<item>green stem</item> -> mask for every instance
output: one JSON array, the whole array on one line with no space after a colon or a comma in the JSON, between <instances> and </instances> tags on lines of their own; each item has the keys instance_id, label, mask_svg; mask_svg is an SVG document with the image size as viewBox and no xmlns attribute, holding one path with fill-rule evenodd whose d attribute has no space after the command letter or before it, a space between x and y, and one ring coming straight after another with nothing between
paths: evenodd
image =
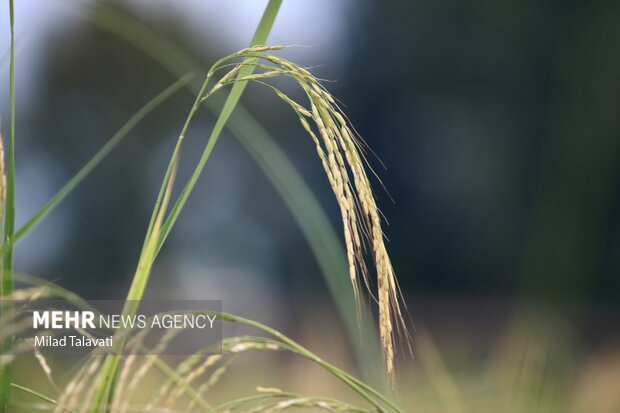
<instances>
[{"instance_id":1,"label":"green stem","mask_svg":"<svg viewBox=\"0 0 620 413\"><path fill-rule=\"evenodd\" d=\"M226 100L210 136L205 149L192 175L183 189L163 227L158 249L163 245L172 227L177 219L206 164L223 129L234 110L247 84L246 80L241 82L235 82ZM276 18L282 0L270 0L249 46L261 45L265 44L268 35ZM247 64L239 71L238 76L240 78L251 75L254 70L253 65ZM247 59L246 63L254 62L257 58ZM202 94L198 93L197 99L202 101Z\"/></svg>"},{"instance_id":2,"label":"green stem","mask_svg":"<svg viewBox=\"0 0 620 413\"><path fill-rule=\"evenodd\" d=\"M150 237L147 241L140 257L132 286L122 312L123 316L132 316L136 313L150 273L155 255L157 241L161 226L170 198L178 164L178 157L174 157L174 161L165 181L165 187L159 208L154 211L155 216ZM102 369L98 386L93 399L93 412L107 411L107 407L113 396L116 377L121 358L120 354L125 345L127 337L125 328L117 331L115 343L113 347L113 354L108 356L105 361Z\"/></svg>"},{"instance_id":3,"label":"green stem","mask_svg":"<svg viewBox=\"0 0 620 413\"><path fill-rule=\"evenodd\" d=\"M161 187L158 196L147 232L142 253L146 245L151 236L155 222L156 216L161 204L166 185L173 168L173 166L180 155L180 150L189 126L195 114L199 108L201 103L201 99L205 92L209 83L210 76L208 75L196 96L195 100L183 126L172 155ZM135 283L135 278L128 294L128 299L140 300L143 292ZM159 245L155 254L156 256L159 249Z\"/></svg>"},{"instance_id":4,"label":"green stem","mask_svg":"<svg viewBox=\"0 0 620 413\"><path fill-rule=\"evenodd\" d=\"M162 228L162 222L174 179L173 171L178 163L180 148L189 125L200 104L210 78L207 77L183 127L166 174L149 226L137 269L132 282L123 311L123 315L132 315L137 311L138 303L142 298L151 272L153 261L165 237L160 238L160 234L167 234L171 228L188 198L227 121L232 113L244 90L247 82L240 82L234 85L218 118L199 163L171 211L170 215ZM98 413L105 409L105 405L112 396L114 384L120 361L119 355L109 355L103 365L98 386L93 399L91 413ZM270 0L252 39L251 45L264 44L275 20L282 0ZM240 76L245 76L251 74L253 69L250 65L240 71ZM124 345L121 340L118 345Z\"/></svg>"},{"instance_id":5,"label":"green stem","mask_svg":"<svg viewBox=\"0 0 620 413\"><path fill-rule=\"evenodd\" d=\"M15 220L15 179L14 172L15 166L14 157L15 135L15 47L14 24L14 9L13 0L9 0L11 41L10 48L10 127L8 154L6 189L6 199L4 231L4 238L3 243L8 248L3 248L2 259L2 264L0 267L0 298L12 294L14 285L13 276L13 244ZM8 412L8 407L10 395L11 369L11 363L0 368L0 412ZM2 343L0 354L4 353L12 346L12 337L9 336L4 339Z\"/></svg>"}]
</instances>

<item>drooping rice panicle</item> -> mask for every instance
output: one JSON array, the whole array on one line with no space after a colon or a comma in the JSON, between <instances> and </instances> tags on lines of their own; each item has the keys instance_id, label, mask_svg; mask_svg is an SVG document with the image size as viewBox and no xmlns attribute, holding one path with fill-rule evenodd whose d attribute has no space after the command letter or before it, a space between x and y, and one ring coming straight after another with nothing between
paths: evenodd
<instances>
[{"instance_id":1,"label":"drooping rice panicle","mask_svg":"<svg viewBox=\"0 0 620 413\"><path fill-rule=\"evenodd\" d=\"M340 209L350 277L356 298L360 299L359 284L363 283L373 297L377 299L379 310L379 329L387 375L393 374L395 332L409 339L401 307L402 299L392 264L386 248L381 216L367 172L369 168L364 151L366 145L352 126L334 98L310 71L278 56L263 53L282 49L282 46L262 46L244 49L219 61L210 72L210 77L219 69L232 67L214 86L206 97L226 85L238 82L258 82L271 88L279 98L289 105L298 116L302 125L312 140ZM284 76L294 79L309 99L306 106L294 101L281 91L265 82L277 76ZM250 75L239 77L240 67L247 64L247 60L229 67L230 62L242 58L258 58L253 64L258 71ZM370 250L376 272L376 294L364 259L366 247Z\"/></svg>"}]
</instances>

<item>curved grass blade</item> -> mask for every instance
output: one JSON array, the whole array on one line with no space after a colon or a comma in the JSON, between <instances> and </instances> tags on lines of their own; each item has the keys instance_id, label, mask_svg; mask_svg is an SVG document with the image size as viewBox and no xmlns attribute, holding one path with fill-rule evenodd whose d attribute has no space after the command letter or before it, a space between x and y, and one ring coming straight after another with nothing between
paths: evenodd
<instances>
[{"instance_id":1,"label":"curved grass blade","mask_svg":"<svg viewBox=\"0 0 620 413\"><path fill-rule=\"evenodd\" d=\"M244 90L247 85L247 81L235 82L220 112L207 143L206 147L199 161L197 166L182 191L172 209L162 229L162 236L159 241L158 249L160 248L179 215L204 168L204 167L228 120L232 114ZM254 35L249 46L261 45L265 43L281 4L281 0L272 0L269 3ZM242 67L239 71L238 76L242 78L251 75L254 69L252 64L257 58L250 58L245 61L249 64ZM202 102L202 93L198 97L198 102Z\"/></svg>"},{"instance_id":2,"label":"curved grass blade","mask_svg":"<svg viewBox=\"0 0 620 413\"><path fill-rule=\"evenodd\" d=\"M15 228L15 45L14 22L14 7L13 0L9 0L10 28L11 41L10 46L10 73L9 77L10 109L10 125L8 155L6 185L6 198L3 245L8 246L2 250L2 262L0 266L0 299L4 296L12 294L14 285L13 274L13 241ZM8 412L12 371L12 365L8 363L0 368L0 412ZM0 355L10 348L13 339L9 336L2 340L0 347Z\"/></svg>"},{"instance_id":3,"label":"curved grass blade","mask_svg":"<svg viewBox=\"0 0 620 413\"><path fill-rule=\"evenodd\" d=\"M144 118L189 83L193 76L186 74L152 99L136 112L82 168L25 224L16 232L14 241L15 243L28 233L77 187L129 134Z\"/></svg>"}]
</instances>

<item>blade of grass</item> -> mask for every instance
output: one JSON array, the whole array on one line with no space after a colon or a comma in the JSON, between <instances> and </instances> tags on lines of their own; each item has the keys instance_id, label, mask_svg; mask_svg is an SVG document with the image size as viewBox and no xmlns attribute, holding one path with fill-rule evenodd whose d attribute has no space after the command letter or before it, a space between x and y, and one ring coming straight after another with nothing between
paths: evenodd
<instances>
[{"instance_id":1,"label":"blade of grass","mask_svg":"<svg viewBox=\"0 0 620 413\"><path fill-rule=\"evenodd\" d=\"M346 372L319 357L295 341L278 331L268 326L256 321L226 313L220 313L222 321L235 323L239 323L256 328L274 337L285 345L283 347L318 364L352 389L370 403L380 412L386 411L382 404L384 404L396 413L404 413L394 402L377 390Z\"/></svg>"},{"instance_id":2,"label":"blade of grass","mask_svg":"<svg viewBox=\"0 0 620 413\"><path fill-rule=\"evenodd\" d=\"M173 207L169 216L166 220L162 229L162 235L159 242L159 248L162 245L184 206L216 144L223 129L234 110L248 82L235 82L232 88L217 119L206 146L200 159L198 164ZM261 45L265 43L281 4L281 0L271 0L268 4L266 9L255 33L250 43L250 46ZM253 65L246 65L238 72L238 77L245 77L251 75L254 69ZM253 57L247 61L250 62L257 60Z\"/></svg>"},{"instance_id":3,"label":"blade of grass","mask_svg":"<svg viewBox=\"0 0 620 413\"><path fill-rule=\"evenodd\" d=\"M11 43L10 48L10 126L7 171L6 188L6 200L3 244L8 248L3 248L2 259L2 264L0 267L0 298L13 293L13 242L15 222L15 161L14 157L15 151L15 47L14 24L14 7L13 0L9 0L10 26ZM11 372L11 365L10 363L1 368L0 373L0 412L8 412L10 394ZM2 354L11 347L12 337L8 337L3 340L0 354Z\"/></svg>"},{"instance_id":4,"label":"blade of grass","mask_svg":"<svg viewBox=\"0 0 620 413\"><path fill-rule=\"evenodd\" d=\"M170 166L177 167L179 149L186 129L197 108L195 103L185 124L172 158L166 176L169 176L163 198L161 190L158 199L163 199L160 208L155 207L153 214L155 225L150 225L143 250L140 257L138 267L127 297L127 303L123 311L124 316L136 314L137 306L131 303L141 300L149 278L154 258L159 247L161 225L174 180L174 174L170 174ZM223 128L234 109L247 83L243 82L234 85L218 118L199 163L172 209L166 222L174 223L191 192ZM101 412L112 397L114 383L119 364L119 356L108 356L100 374L101 381L95 393L91 412L96 413ZM252 40L252 45L259 44L264 44L279 10L282 0L270 0L263 15ZM208 81L208 77L195 101L199 104ZM244 76L252 73L252 66L247 66ZM119 340L120 345L125 344Z\"/></svg>"},{"instance_id":5,"label":"blade of grass","mask_svg":"<svg viewBox=\"0 0 620 413\"><path fill-rule=\"evenodd\" d=\"M270 180L293 214L309 244L341 317L365 379L377 386L383 385L383 377L380 362L380 348L376 329L363 302L358 319L352 287L348 281L347 261L341 241L321 206L302 176L283 151L265 129L242 104L238 104L227 125L230 132L247 150ZM91 23L131 44L149 56L173 75L177 77L188 71L201 71L201 65L175 43L131 17L118 12L102 3L94 5L73 0L88 12ZM222 105L215 95L213 100L206 101L207 107L215 113ZM200 83L192 83L191 88L197 94Z\"/></svg>"},{"instance_id":6,"label":"blade of grass","mask_svg":"<svg viewBox=\"0 0 620 413\"><path fill-rule=\"evenodd\" d=\"M38 392L37 391L27 387L19 385L15 383L11 383L11 387L12 387L25 393L33 396L37 398L53 405L57 405L57 401L53 399ZM63 410L70 413L77 413L76 411L65 407Z\"/></svg>"},{"instance_id":7,"label":"blade of grass","mask_svg":"<svg viewBox=\"0 0 620 413\"><path fill-rule=\"evenodd\" d=\"M134 114L84 166L25 224L15 233L14 243L16 243L27 234L78 186L129 134L144 118L176 93L190 81L193 75L185 75L164 90L148 102Z\"/></svg>"},{"instance_id":8,"label":"blade of grass","mask_svg":"<svg viewBox=\"0 0 620 413\"><path fill-rule=\"evenodd\" d=\"M4 247L11 246L29 232L83 181L128 134L150 113L188 83L192 76L186 75L171 85L150 101L131 117L117 132L94 156L76 175L61 188L59 192L52 197L44 207L19 230L11 244L7 243Z\"/></svg>"},{"instance_id":9,"label":"blade of grass","mask_svg":"<svg viewBox=\"0 0 620 413\"><path fill-rule=\"evenodd\" d=\"M122 311L123 316L132 316L136 314L141 299L147 284L155 257L157 242L168 204L170 199L178 165L178 157L173 155L171 169L166 174L164 191L159 206L155 208L153 224L150 230L138 263L135 275L124 307ZM96 413L107 410L113 397L115 380L120 361L120 355L114 354L106 357L100 376L101 381L95 393L91 412ZM114 353L120 353L125 345L126 339L123 328L117 332L121 335L116 339L113 348ZM175 150L175 155L179 153Z\"/></svg>"},{"instance_id":10,"label":"blade of grass","mask_svg":"<svg viewBox=\"0 0 620 413\"><path fill-rule=\"evenodd\" d=\"M172 155L155 204L153 213L146 233L145 240L141 254L142 255L151 237L157 216L156 211L158 211L161 205L165 193L165 189L168 184L169 177L178 161L182 144L188 128L193 118L200 106L201 100L201 96L204 94L211 77L207 76L196 97L193 105L185 121L179 136ZM140 297L135 299L140 299L142 294L140 289L135 289L136 293L131 293L134 288L130 288L129 296L133 297L133 294L140 294ZM156 257L160 247L156 246L153 259Z\"/></svg>"},{"instance_id":11,"label":"blade of grass","mask_svg":"<svg viewBox=\"0 0 620 413\"><path fill-rule=\"evenodd\" d=\"M206 163L228 119L232 113L245 87L247 82L239 82L233 86L221 111L199 162L175 203L157 235L153 252L153 260L156 252L160 248L165 236L177 219ZM282 0L270 0L261 19L251 43L253 45L264 43L276 17ZM168 170L177 162L180 145L183 140L189 124L201 103L209 78L207 77L200 91L184 125L170 163ZM142 297L150 273L142 271L139 277L135 276L127 298L133 301L139 301ZM247 66L240 71L240 75L246 76L252 73L253 67ZM154 237L150 227L146 237L149 243ZM156 204L152 220L159 212ZM161 189L158 202L162 195Z\"/></svg>"}]
</instances>

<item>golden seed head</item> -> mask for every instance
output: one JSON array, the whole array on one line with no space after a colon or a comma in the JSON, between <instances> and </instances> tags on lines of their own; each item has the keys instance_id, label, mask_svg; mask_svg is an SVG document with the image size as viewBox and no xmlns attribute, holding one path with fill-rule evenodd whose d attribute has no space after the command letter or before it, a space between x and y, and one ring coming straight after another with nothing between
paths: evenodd
<instances>
[{"instance_id":1,"label":"golden seed head","mask_svg":"<svg viewBox=\"0 0 620 413\"><path fill-rule=\"evenodd\" d=\"M283 58L268 54L257 57L257 53L279 50L284 46L254 46L230 56L234 58L249 58L230 70L236 73L243 64L250 64L263 71L240 78L224 75L226 81L256 81L261 83L268 78L282 75L292 78L306 94L309 102L305 107L271 85L267 85L287 104L296 112L303 127L307 131L313 142L335 196L341 212L349 272L355 295L359 298L359 284L363 282L366 287L372 289L364 258L364 237L371 248L377 280L377 294L371 293L378 300L380 341L382 345L386 369L390 376L393 372L394 346L394 330L409 338L401 310L401 297L394 271L385 244L380 215L366 171L367 164L364 154L361 150L363 143L352 127L332 96L311 72ZM237 352L252 348L256 349L257 344L240 342L231 347L230 351ZM310 126L310 118L316 127ZM263 349L268 349L267 345L262 345Z\"/></svg>"}]
</instances>

